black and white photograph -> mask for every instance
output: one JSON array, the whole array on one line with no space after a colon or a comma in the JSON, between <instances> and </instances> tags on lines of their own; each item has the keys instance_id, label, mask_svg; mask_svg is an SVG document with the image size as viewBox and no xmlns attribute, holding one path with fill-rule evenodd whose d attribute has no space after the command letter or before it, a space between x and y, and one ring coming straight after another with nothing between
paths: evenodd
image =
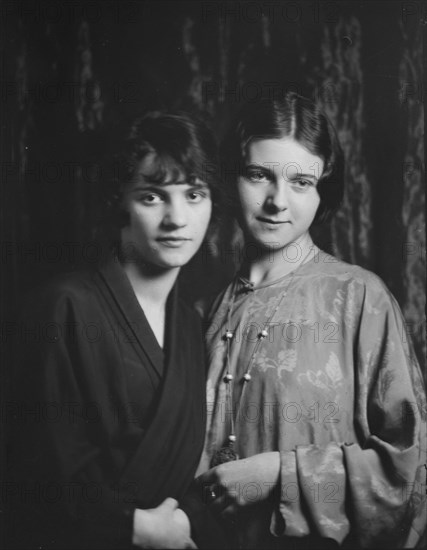
<instances>
[{"instance_id":1,"label":"black and white photograph","mask_svg":"<svg viewBox=\"0 0 427 550\"><path fill-rule=\"evenodd\" d=\"M10 550L124 550L139 549L264 550L335 550L426 548L427 538L425 122L427 3L423 1L270 0L1 0L1 38L1 399L0 547Z\"/></svg>"}]
</instances>

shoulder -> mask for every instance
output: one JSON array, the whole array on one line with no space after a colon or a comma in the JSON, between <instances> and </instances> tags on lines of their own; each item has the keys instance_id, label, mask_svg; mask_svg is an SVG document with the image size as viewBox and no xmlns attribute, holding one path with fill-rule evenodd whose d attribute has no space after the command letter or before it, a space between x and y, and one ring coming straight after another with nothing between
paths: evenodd
<instances>
[{"instance_id":1,"label":"shoulder","mask_svg":"<svg viewBox=\"0 0 427 550\"><path fill-rule=\"evenodd\" d=\"M390 291L380 277L371 271L360 266L348 263L322 251L320 251L318 256L315 260L315 265L314 272L318 275L320 279L327 280L331 286L338 288L352 287L365 295L369 295L373 299L376 295L380 298L394 299Z\"/></svg>"},{"instance_id":2,"label":"shoulder","mask_svg":"<svg viewBox=\"0 0 427 550\"><path fill-rule=\"evenodd\" d=\"M96 271L79 271L62 275L57 277L34 289L23 297L21 310L23 316L32 316L36 315L51 316L59 315L67 310L74 309L80 309L87 310L94 306L96 299L94 291L95 285Z\"/></svg>"}]
</instances>

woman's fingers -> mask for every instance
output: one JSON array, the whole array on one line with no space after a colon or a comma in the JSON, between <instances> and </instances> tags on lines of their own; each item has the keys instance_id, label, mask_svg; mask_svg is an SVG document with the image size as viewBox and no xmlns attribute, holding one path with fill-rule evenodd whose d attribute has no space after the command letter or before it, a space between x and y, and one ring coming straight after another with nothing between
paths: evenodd
<instances>
[{"instance_id":1,"label":"woman's fingers","mask_svg":"<svg viewBox=\"0 0 427 550\"><path fill-rule=\"evenodd\" d=\"M225 493L220 496L217 496L211 503L211 507L214 512L218 514L222 513L223 509L230 505L230 500Z\"/></svg>"},{"instance_id":2,"label":"woman's fingers","mask_svg":"<svg viewBox=\"0 0 427 550\"><path fill-rule=\"evenodd\" d=\"M215 513L222 514L225 509L232 506L236 509L241 505L240 495L238 487L229 485L231 486L226 487L222 486L222 487L217 486L211 491L212 497L210 505Z\"/></svg>"},{"instance_id":3,"label":"woman's fingers","mask_svg":"<svg viewBox=\"0 0 427 550\"><path fill-rule=\"evenodd\" d=\"M196 481L203 486L206 486L216 481L217 477L216 473L216 469L215 468L207 471L197 477Z\"/></svg>"},{"instance_id":4,"label":"woman's fingers","mask_svg":"<svg viewBox=\"0 0 427 550\"><path fill-rule=\"evenodd\" d=\"M178 501L170 497L167 497L158 507L165 511L169 510L172 511L176 510L178 507Z\"/></svg>"}]
</instances>

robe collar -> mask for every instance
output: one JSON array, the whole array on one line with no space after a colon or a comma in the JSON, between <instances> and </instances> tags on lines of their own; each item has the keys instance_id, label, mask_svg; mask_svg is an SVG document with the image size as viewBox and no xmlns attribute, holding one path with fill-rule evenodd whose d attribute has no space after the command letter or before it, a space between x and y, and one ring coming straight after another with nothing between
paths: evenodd
<instances>
[{"instance_id":1,"label":"robe collar","mask_svg":"<svg viewBox=\"0 0 427 550\"><path fill-rule=\"evenodd\" d=\"M203 359L202 348L195 352L194 339L198 334L202 342L201 331L189 336L188 330L194 331L195 323L186 318L178 300L177 284L175 284L167 300L166 315L165 346L164 352L160 347L141 308L126 274L117 259L112 258L98 269L101 290L115 309L119 308L129 328L133 333L141 351L163 378L163 382L154 417L147 428L137 448L120 476L120 494L127 495L126 487L136 487L136 493L133 497L141 508L158 506L168 495L179 499L194 477L202 448L205 425L205 379L203 366L196 362Z\"/></svg>"},{"instance_id":2,"label":"robe collar","mask_svg":"<svg viewBox=\"0 0 427 550\"><path fill-rule=\"evenodd\" d=\"M138 351L143 354L145 359L148 359L156 372L160 377L163 376L165 361L165 353L160 346L142 309L138 301L131 284L124 270L116 256L113 256L98 268L98 272L109 291L107 298L110 302L114 302L115 307L119 309L126 324L126 329L131 332L137 345ZM169 338L170 334L168 318L171 311L176 308L170 306L176 304L176 286L175 284L167 300L166 315L165 350L169 348Z\"/></svg>"}]
</instances>

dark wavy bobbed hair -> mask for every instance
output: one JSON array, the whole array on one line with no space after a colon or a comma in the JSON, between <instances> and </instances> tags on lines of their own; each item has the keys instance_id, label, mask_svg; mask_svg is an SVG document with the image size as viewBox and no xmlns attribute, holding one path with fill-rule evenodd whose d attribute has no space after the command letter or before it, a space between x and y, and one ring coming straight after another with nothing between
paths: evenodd
<instances>
[{"instance_id":1,"label":"dark wavy bobbed hair","mask_svg":"<svg viewBox=\"0 0 427 550\"><path fill-rule=\"evenodd\" d=\"M237 177L243 173L249 143L256 140L271 139L292 138L311 153L321 158L324 162L324 170L318 182L317 189L321 200L313 223L327 222L342 202L344 189L344 157L333 125L319 106L310 100L295 93L289 93L281 99L265 99L245 105L237 115L222 144L223 175L232 209L239 220L240 210L237 194Z\"/></svg>"},{"instance_id":2,"label":"dark wavy bobbed hair","mask_svg":"<svg viewBox=\"0 0 427 550\"><path fill-rule=\"evenodd\" d=\"M129 224L129 217L122 204L123 192L136 176L141 162L148 155L154 153L155 171L150 174L150 181L160 185L167 183L192 182L197 178L208 184L213 202L212 220L217 219L222 189L219 180L219 150L213 133L200 114L177 111L151 111L133 119L122 133L123 137L110 146L114 149L107 161L109 177L108 189L105 194L106 202L106 209L100 229L104 238L111 242L119 242L120 229Z\"/></svg>"}]
</instances>

